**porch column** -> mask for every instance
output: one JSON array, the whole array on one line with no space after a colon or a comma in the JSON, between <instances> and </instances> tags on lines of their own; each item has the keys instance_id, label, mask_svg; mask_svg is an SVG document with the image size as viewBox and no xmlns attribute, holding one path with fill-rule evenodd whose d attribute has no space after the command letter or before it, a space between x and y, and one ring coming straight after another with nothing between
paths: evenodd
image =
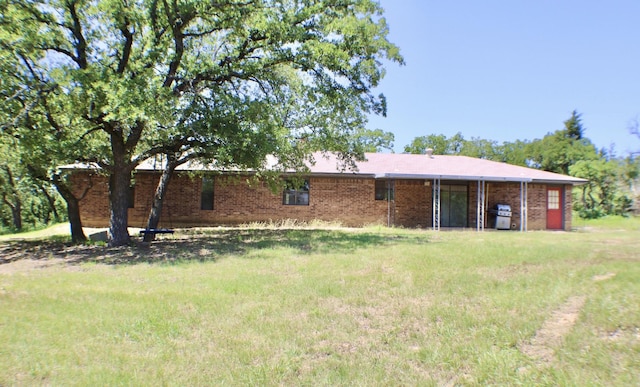
<instances>
[{"instance_id":1,"label":"porch column","mask_svg":"<svg viewBox=\"0 0 640 387\"><path fill-rule=\"evenodd\" d=\"M433 213L433 230L440 231L440 206L441 202L440 197L440 178L434 178L433 185L432 203Z\"/></svg>"},{"instance_id":2,"label":"porch column","mask_svg":"<svg viewBox=\"0 0 640 387\"><path fill-rule=\"evenodd\" d=\"M526 232L528 227L527 222L528 224L528 211L527 207L528 199L528 182L524 181L521 181L520 188L520 216L521 220L520 225L520 232Z\"/></svg>"},{"instance_id":3,"label":"porch column","mask_svg":"<svg viewBox=\"0 0 640 387\"><path fill-rule=\"evenodd\" d=\"M485 180L478 180L477 185L477 214L476 219L477 227L477 231L484 231L484 224L485 202Z\"/></svg>"},{"instance_id":4,"label":"porch column","mask_svg":"<svg viewBox=\"0 0 640 387\"><path fill-rule=\"evenodd\" d=\"M386 193L387 205L387 227L390 227L395 224L395 179L387 179L386 181L387 195ZM392 197L393 199L393 209L392 206ZM391 221L392 217L393 213L393 222Z\"/></svg>"}]
</instances>

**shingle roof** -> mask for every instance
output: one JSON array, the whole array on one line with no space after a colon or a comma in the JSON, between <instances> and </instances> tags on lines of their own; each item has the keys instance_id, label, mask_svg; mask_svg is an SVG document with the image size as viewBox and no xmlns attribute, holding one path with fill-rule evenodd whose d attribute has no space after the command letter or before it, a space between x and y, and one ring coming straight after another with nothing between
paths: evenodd
<instances>
[{"instance_id":1,"label":"shingle roof","mask_svg":"<svg viewBox=\"0 0 640 387\"><path fill-rule=\"evenodd\" d=\"M356 174L372 175L378 178L432 179L437 178L448 180L471 180L533 182L575 184L585 184L587 180L555 173L493 161L463 156L439 155L391 154L387 153L366 153L366 161L357 162L357 169ZM338 172L337 166L338 162L335 157L317 155L315 165L311 166L311 172L315 174L334 174Z\"/></svg>"},{"instance_id":2,"label":"shingle roof","mask_svg":"<svg viewBox=\"0 0 640 387\"><path fill-rule=\"evenodd\" d=\"M356 162L357 170L344 170L335 155L318 153L314 155L315 163L309 167L312 174L333 175L350 175L369 176L377 178L414 179L433 179L475 181L479 180L490 181L504 181L579 185L587 183L585 179L498 162L464 156L440 155L393 154L387 153L365 153L366 160ZM178 167L177 170L216 170L215 166L202 164L197 162L191 162ZM135 169L141 171L155 171L163 169L161 163L156 163L151 160L146 160ZM100 169L96 166L88 164L74 164L59 167L63 169ZM241 172L235 169L226 172Z\"/></svg>"}]
</instances>

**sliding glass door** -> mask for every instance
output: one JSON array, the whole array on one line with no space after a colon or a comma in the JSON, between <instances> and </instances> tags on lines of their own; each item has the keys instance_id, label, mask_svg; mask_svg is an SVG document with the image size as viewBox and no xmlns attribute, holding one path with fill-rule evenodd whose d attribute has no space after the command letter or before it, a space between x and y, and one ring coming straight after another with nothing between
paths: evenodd
<instances>
[{"instance_id":1,"label":"sliding glass door","mask_svg":"<svg viewBox=\"0 0 640 387\"><path fill-rule=\"evenodd\" d=\"M467 227L468 223L468 185L455 185L441 184L441 227Z\"/></svg>"}]
</instances>

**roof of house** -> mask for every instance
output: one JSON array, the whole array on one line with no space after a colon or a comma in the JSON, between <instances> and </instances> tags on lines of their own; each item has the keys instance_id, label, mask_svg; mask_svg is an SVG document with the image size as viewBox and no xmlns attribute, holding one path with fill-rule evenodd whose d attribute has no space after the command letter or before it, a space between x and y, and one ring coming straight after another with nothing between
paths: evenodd
<instances>
[{"instance_id":1,"label":"roof of house","mask_svg":"<svg viewBox=\"0 0 640 387\"><path fill-rule=\"evenodd\" d=\"M464 156L442 155L375 153L365 153L365 161L356 161L356 169L346 169L335 155L316 153L314 157L315 163L309 165L311 174L324 175L341 175L368 176L380 179L434 179L467 181L518 182L580 185L589 182L584 179L505 163ZM214 165L206 165L196 162L190 162L178 167L177 170L187 171L218 170ZM136 171L156 171L162 169L162 164L152 160L148 160L137 166ZM59 167L63 169L100 169L96 166L89 164L74 164ZM236 169L225 169L226 172L243 172Z\"/></svg>"},{"instance_id":2,"label":"roof of house","mask_svg":"<svg viewBox=\"0 0 640 387\"><path fill-rule=\"evenodd\" d=\"M357 162L357 174L372 175L377 178L429 179L503 181L543 183L584 184L589 180L505 163L464 156L441 155L372 153L365 153L366 160ZM336 174L337 159L332 156L322 156L315 156L316 164L310 167L312 174Z\"/></svg>"}]
</instances>

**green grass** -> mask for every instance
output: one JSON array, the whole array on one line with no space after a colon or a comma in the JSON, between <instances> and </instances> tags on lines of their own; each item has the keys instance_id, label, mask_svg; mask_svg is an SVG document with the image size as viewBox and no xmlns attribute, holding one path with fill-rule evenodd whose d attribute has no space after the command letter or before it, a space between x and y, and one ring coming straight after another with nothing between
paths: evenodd
<instances>
[{"instance_id":1,"label":"green grass","mask_svg":"<svg viewBox=\"0 0 640 387\"><path fill-rule=\"evenodd\" d=\"M595 228L602 230L618 230L622 229L629 230L640 231L640 217L607 216L597 219L581 219L574 213L573 220L573 227L579 231L586 229L587 230Z\"/></svg>"},{"instance_id":2,"label":"green grass","mask_svg":"<svg viewBox=\"0 0 640 387\"><path fill-rule=\"evenodd\" d=\"M638 385L640 371L640 228L636 219L618 219L602 224L589 221L578 232L439 232L372 227L359 230L254 228L195 230L164 238L148 247L137 246L122 250L92 245L76 251L59 242L13 242L13 251L23 250L52 267L1 272L21 262L0 265L0 385L221 385L489 385ZM548 363L526 355L520 350L571 296L586 296L586 302L569 333L553 344L554 360ZM73 265L61 264L55 259L72 254Z\"/></svg>"},{"instance_id":3,"label":"green grass","mask_svg":"<svg viewBox=\"0 0 640 387\"><path fill-rule=\"evenodd\" d=\"M4 230L4 232L0 232L0 242L15 239L26 239L45 238L53 236L64 236L70 234L69 224L67 223L54 224L56 225L47 226L34 230L29 230L22 232L17 233L13 233L9 230Z\"/></svg>"}]
</instances>

